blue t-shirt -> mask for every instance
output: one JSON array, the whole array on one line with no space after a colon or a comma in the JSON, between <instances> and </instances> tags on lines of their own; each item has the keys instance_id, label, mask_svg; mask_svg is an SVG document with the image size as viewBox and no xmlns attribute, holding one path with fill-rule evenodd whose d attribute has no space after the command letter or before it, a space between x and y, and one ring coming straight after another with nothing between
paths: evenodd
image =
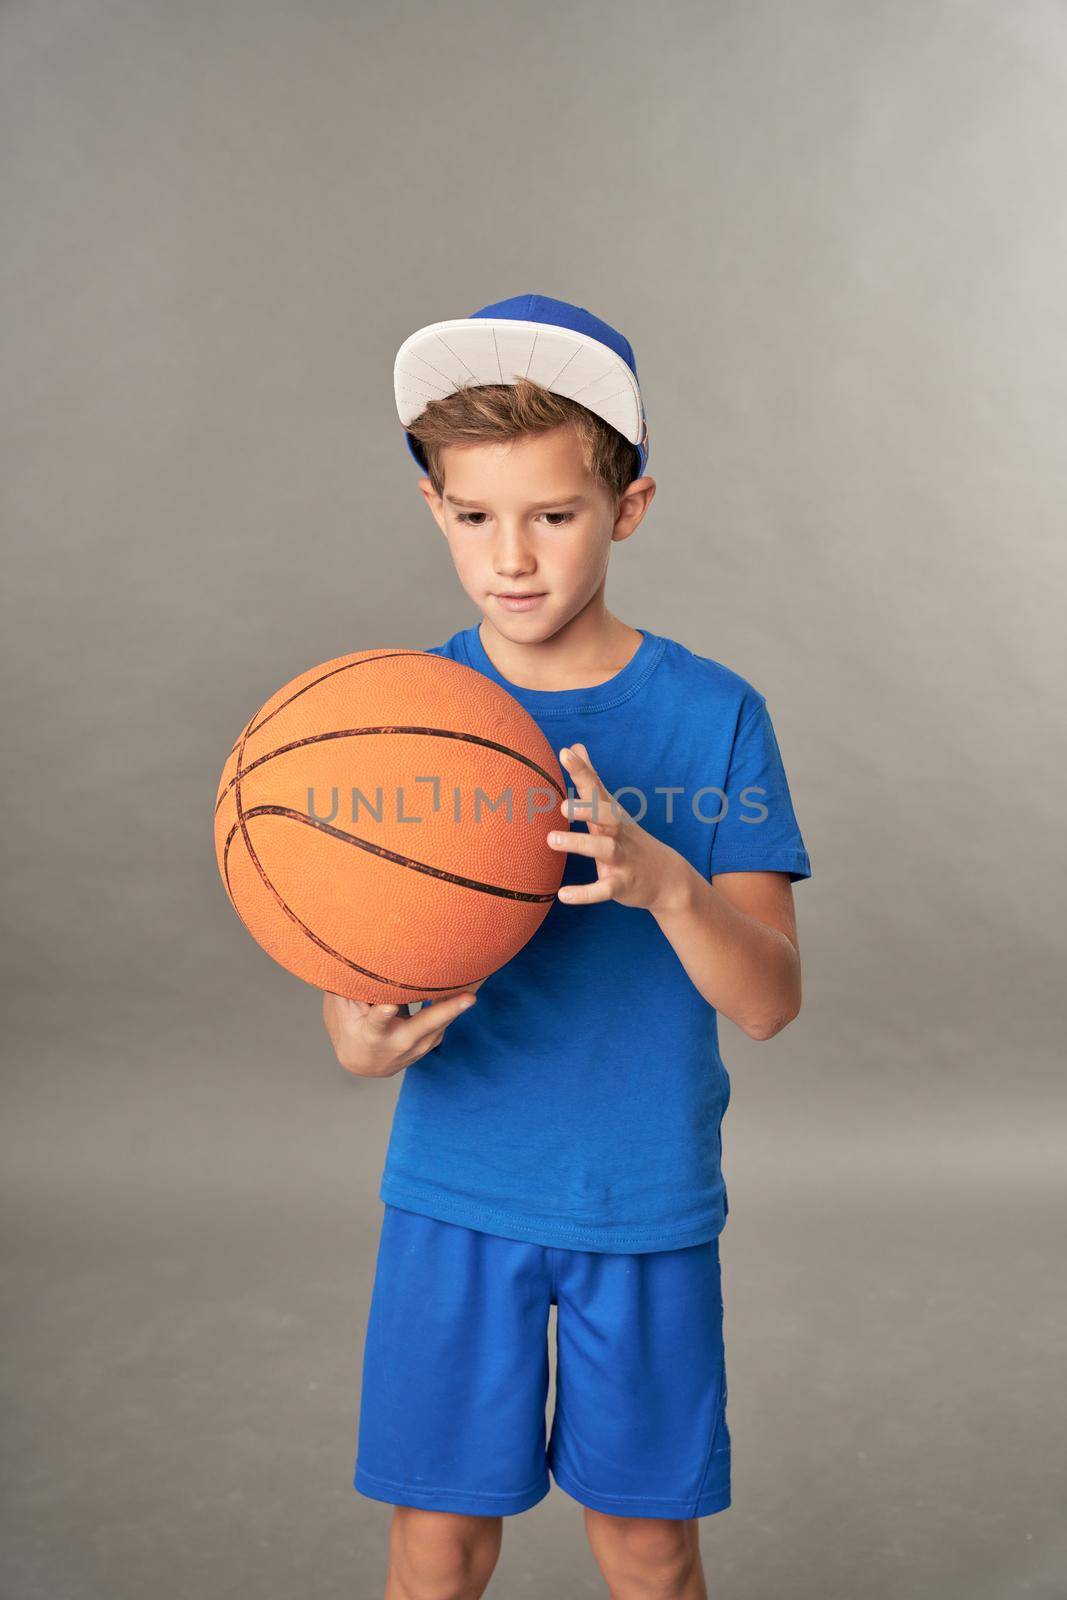
<instances>
[{"instance_id":1,"label":"blue t-shirt","mask_svg":"<svg viewBox=\"0 0 1067 1600\"><path fill-rule=\"evenodd\" d=\"M572 1249L627 1253L680 1248L714 1239L723 1227L729 1206L721 1169L721 1128L731 1085L719 1055L716 1012L699 993L651 912L612 901L572 906L557 899L528 944L480 985L476 1006L451 1022L440 1044L403 1071L379 1192L379 1199L404 1209L505 1237ZM609 681L591 687L548 692L514 685L496 671L473 625L430 651L470 666L508 690L538 724L554 750L581 741L606 788L640 825L686 857L706 877L733 871L782 871L794 881L810 876L809 858L799 831L774 730L762 694L732 670L647 629L632 660ZM589 882L597 876L593 860L567 853L563 882ZM545 831L568 822L562 812L545 814Z\"/></svg>"}]
</instances>

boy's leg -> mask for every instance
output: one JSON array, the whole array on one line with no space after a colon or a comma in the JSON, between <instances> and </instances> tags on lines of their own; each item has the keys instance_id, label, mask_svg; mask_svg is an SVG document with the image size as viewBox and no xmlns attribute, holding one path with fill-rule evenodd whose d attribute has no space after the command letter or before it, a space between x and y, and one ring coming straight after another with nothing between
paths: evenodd
<instances>
[{"instance_id":1,"label":"boy's leg","mask_svg":"<svg viewBox=\"0 0 1067 1600\"><path fill-rule=\"evenodd\" d=\"M389 1565L384 1600L478 1600L483 1595L498 1559L502 1543L502 1516L473 1516L396 1506L390 1534Z\"/></svg>"},{"instance_id":2,"label":"boy's leg","mask_svg":"<svg viewBox=\"0 0 1067 1600\"><path fill-rule=\"evenodd\" d=\"M493 1519L527 1510L550 1492L545 1447L545 1409L549 1384L548 1322L552 1278L544 1249L388 1206L384 1214L364 1346L355 1488L371 1498L429 1512L450 1513L456 1518Z\"/></svg>"},{"instance_id":3,"label":"boy's leg","mask_svg":"<svg viewBox=\"0 0 1067 1600\"><path fill-rule=\"evenodd\" d=\"M635 1518L661 1526L644 1534L644 1548L653 1552L679 1536L668 1524L694 1520L729 1507L731 1442L726 1417L727 1392L718 1238L681 1249L627 1255L552 1249L556 1267L557 1327L556 1403L549 1449L550 1469L560 1487L585 1506L620 1521L605 1523L619 1548L637 1548L638 1532L623 1538L626 1523Z\"/></svg>"},{"instance_id":4,"label":"boy's leg","mask_svg":"<svg viewBox=\"0 0 1067 1600\"><path fill-rule=\"evenodd\" d=\"M618 1516L588 1508L584 1509L586 1535L613 1600L707 1600L707 1588L701 1560L697 1520Z\"/></svg>"}]
</instances>

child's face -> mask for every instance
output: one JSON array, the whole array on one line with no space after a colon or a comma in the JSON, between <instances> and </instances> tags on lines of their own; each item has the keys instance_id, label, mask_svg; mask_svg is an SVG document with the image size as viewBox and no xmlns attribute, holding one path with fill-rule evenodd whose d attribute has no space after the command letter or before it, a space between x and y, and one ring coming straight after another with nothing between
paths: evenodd
<instances>
[{"instance_id":1,"label":"child's face","mask_svg":"<svg viewBox=\"0 0 1067 1600\"><path fill-rule=\"evenodd\" d=\"M567 427L500 445L449 446L443 453L444 498L437 497L427 477L419 485L445 537L462 587L493 627L512 640L530 643L549 638L585 607L604 582L612 541L626 537L636 527L655 488L651 479L635 480L637 491L628 490L615 518L610 495L587 474L574 430ZM539 593L543 597L526 609L509 609L499 595Z\"/></svg>"}]
</instances>

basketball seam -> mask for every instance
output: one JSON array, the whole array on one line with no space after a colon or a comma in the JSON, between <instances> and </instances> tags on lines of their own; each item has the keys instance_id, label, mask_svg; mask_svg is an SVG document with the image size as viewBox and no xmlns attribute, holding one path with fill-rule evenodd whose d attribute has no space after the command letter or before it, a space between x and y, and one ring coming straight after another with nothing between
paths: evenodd
<instances>
[{"instance_id":1,"label":"basketball seam","mask_svg":"<svg viewBox=\"0 0 1067 1600\"><path fill-rule=\"evenodd\" d=\"M462 740L503 753L534 771L544 778L561 798L565 797L564 792L557 780L534 760L511 747L483 736L458 730L404 725L382 725L336 730L308 736L291 742L254 759L241 773L245 776L276 757L302 747L334 739L381 734L407 734L437 736ZM215 809L216 813L237 779L236 773L219 794Z\"/></svg>"},{"instance_id":2,"label":"basketball seam","mask_svg":"<svg viewBox=\"0 0 1067 1600\"><path fill-rule=\"evenodd\" d=\"M264 804L253 807L244 814L248 820L261 815L274 815L316 828L335 838L360 848L389 861L461 886L471 888L481 892L533 904L543 904L554 900L556 892L538 892L517 890L465 877L406 856L348 833L323 820L284 806Z\"/></svg>"},{"instance_id":3,"label":"basketball seam","mask_svg":"<svg viewBox=\"0 0 1067 1600\"><path fill-rule=\"evenodd\" d=\"M229 752L230 756L234 755L241 744L249 734L257 732L293 701L338 673L374 662L412 655L428 655L427 651L395 651L374 655L367 655L332 668L296 691L264 717L262 721L254 726L254 717Z\"/></svg>"},{"instance_id":4,"label":"basketball seam","mask_svg":"<svg viewBox=\"0 0 1067 1600\"><path fill-rule=\"evenodd\" d=\"M353 970L383 984L410 989L417 994L450 992L454 986L415 985L377 972L362 966L329 945L312 932L291 909L277 892L254 856L250 856L266 884L290 919L322 950ZM236 913L240 914L230 888L228 872L228 861L230 845L240 826L240 822L235 822L228 836L224 850L224 865L227 889ZM463 987L468 987L482 979L475 979L464 982Z\"/></svg>"}]
</instances>

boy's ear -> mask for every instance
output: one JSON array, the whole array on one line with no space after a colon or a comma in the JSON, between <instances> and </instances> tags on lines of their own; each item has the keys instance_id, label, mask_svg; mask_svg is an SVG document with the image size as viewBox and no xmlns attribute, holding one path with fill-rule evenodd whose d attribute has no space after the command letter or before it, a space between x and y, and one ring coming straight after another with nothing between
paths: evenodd
<instances>
[{"instance_id":1,"label":"boy's ear","mask_svg":"<svg viewBox=\"0 0 1067 1600\"><path fill-rule=\"evenodd\" d=\"M631 482L620 500L617 514L612 533L612 540L616 542L626 539L634 532L642 520L656 492L656 481L647 475Z\"/></svg>"},{"instance_id":2,"label":"boy's ear","mask_svg":"<svg viewBox=\"0 0 1067 1600\"><path fill-rule=\"evenodd\" d=\"M418 486L434 518L443 534L445 533L443 501L435 490L431 479L427 476L418 480Z\"/></svg>"}]
</instances>

